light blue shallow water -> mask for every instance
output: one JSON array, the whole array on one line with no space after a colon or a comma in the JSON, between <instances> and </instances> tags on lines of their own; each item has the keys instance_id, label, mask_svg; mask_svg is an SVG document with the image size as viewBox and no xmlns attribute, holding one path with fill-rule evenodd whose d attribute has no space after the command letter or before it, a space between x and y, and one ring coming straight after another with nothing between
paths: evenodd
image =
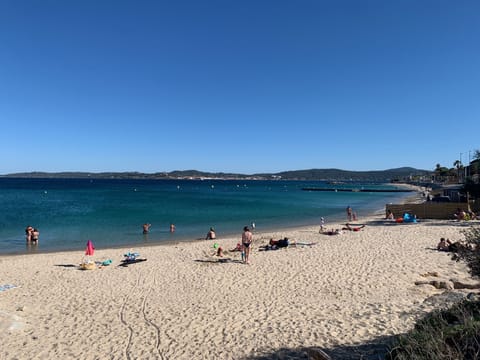
<instances>
[{"instance_id":1,"label":"light blue shallow water","mask_svg":"<svg viewBox=\"0 0 480 360\"><path fill-rule=\"evenodd\" d=\"M328 222L345 218L345 208L349 204L360 217L383 209L386 203L393 202L409 194L401 193L333 192L302 191L302 187L317 187L340 186L317 182L293 181L232 181L130 180L12 179L2 178L0 184L0 253L16 253L83 249L90 238L97 248L127 245L132 246L203 238L210 227L214 226L219 237L235 234L240 236L243 226L255 222L259 231L306 225L318 224L321 216ZM27 225L37 227L40 232L39 246L26 247L24 230ZM394 188L386 185L353 183L342 186L357 188ZM148 235L142 235L142 225L148 221L152 226ZM169 223L176 224L176 233L169 233Z\"/></svg>"}]
</instances>

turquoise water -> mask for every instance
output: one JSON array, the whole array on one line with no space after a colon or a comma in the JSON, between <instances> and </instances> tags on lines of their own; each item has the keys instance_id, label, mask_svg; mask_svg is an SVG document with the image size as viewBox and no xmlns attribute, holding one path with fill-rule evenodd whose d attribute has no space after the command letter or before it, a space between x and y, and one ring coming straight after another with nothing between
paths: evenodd
<instances>
[{"instance_id":1,"label":"turquoise water","mask_svg":"<svg viewBox=\"0 0 480 360\"><path fill-rule=\"evenodd\" d=\"M84 248L88 239L92 240L97 248L128 245L132 246L203 238L212 225L220 237L234 234L240 236L243 226L255 222L258 231L262 231L297 226L319 224L320 217L325 217L326 223L345 218L345 208L349 204L360 217L384 209L384 205L407 195L396 193L338 192L316 192L302 191L302 187L350 186L354 188L394 188L390 186L375 184L365 184L329 185L323 182L287 181L247 181L137 180L8 179L3 177L0 181L0 253L23 253L33 251L57 251ZM24 230L27 225L37 227L40 232L39 246L26 247ZM142 225L145 221L152 224L149 235L142 235ZM173 234L168 231L170 223L176 224L176 230Z\"/></svg>"}]
</instances>

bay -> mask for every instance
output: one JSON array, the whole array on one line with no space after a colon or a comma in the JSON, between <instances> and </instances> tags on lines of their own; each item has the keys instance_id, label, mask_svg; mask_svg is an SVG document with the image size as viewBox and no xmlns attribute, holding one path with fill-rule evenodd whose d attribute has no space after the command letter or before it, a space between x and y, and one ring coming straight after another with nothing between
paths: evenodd
<instances>
[{"instance_id":1,"label":"bay","mask_svg":"<svg viewBox=\"0 0 480 360\"><path fill-rule=\"evenodd\" d=\"M317 181L173 180L23 179L1 178L0 183L0 253L19 253L84 249L87 240L92 240L97 248L154 244L171 241L183 241L203 239L210 227L214 227L219 238L235 235L240 237L243 226L255 222L257 231L264 231L319 224L321 216L325 218L327 228L329 223L345 219L345 208L350 205L360 218L382 211L387 204L412 194L404 193L361 192L319 192L301 190L310 187L394 189L393 185L387 184L357 183L333 184ZM24 229L28 224L40 230L40 240L38 246L26 246ZM152 224L149 234L142 234L142 224L147 222ZM175 224L176 232L170 233L169 228L171 223Z\"/></svg>"}]
</instances>

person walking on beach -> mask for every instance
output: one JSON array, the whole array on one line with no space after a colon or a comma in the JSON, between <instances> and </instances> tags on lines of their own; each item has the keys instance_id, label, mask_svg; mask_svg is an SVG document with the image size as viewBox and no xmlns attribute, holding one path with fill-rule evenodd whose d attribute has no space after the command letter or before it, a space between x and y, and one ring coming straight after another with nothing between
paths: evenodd
<instances>
[{"instance_id":1,"label":"person walking on beach","mask_svg":"<svg viewBox=\"0 0 480 360\"><path fill-rule=\"evenodd\" d=\"M325 221L324 217L321 217L320 220L320 228L319 233L322 233L325 229Z\"/></svg>"},{"instance_id":2,"label":"person walking on beach","mask_svg":"<svg viewBox=\"0 0 480 360\"><path fill-rule=\"evenodd\" d=\"M248 226L243 227L242 240L242 249L244 253L244 262L245 264L249 264L249 257L250 253L251 245L253 241L253 236Z\"/></svg>"}]
</instances>

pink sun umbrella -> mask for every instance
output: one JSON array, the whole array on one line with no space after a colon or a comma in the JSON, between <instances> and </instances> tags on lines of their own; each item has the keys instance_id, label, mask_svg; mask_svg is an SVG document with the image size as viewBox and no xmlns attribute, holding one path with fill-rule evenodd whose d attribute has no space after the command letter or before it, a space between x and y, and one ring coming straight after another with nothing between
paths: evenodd
<instances>
[{"instance_id":1,"label":"pink sun umbrella","mask_svg":"<svg viewBox=\"0 0 480 360\"><path fill-rule=\"evenodd\" d=\"M94 251L95 249L91 240L88 240L87 243L85 253L86 256L92 256L94 255Z\"/></svg>"}]
</instances>

